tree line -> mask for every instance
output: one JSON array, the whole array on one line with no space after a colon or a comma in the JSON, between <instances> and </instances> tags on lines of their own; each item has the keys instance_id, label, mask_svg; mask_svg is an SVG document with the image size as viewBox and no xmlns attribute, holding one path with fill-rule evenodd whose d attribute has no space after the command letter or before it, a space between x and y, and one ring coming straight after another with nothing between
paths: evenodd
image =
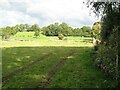
<instances>
[{"instance_id":1,"label":"tree line","mask_svg":"<svg viewBox=\"0 0 120 90\"><path fill-rule=\"evenodd\" d=\"M9 26L1 28L0 29L0 36L2 36L2 39L6 39L10 38L11 35L14 35L18 32L36 32L34 34L35 36L39 36L40 28L38 24L31 25L25 24L18 24L20 25L13 26Z\"/></svg>"},{"instance_id":2,"label":"tree line","mask_svg":"<svg viewBox=\"0 0 120 90\"><path fill-rule=\"evenodd\" d=\"M83 36L87 37L91 36L91 27L87 26L83 26L82 28L73 28L66 23L64 22L60 24L58 23L51 24L42 28L41 30L44 35L49 36L58 36L59 34L63 34L65 36Z\"/></svg>"},{"instance_id":3,"label":"tree line","mask_svg":"<svg viewBox=\"0 0 120 90\"><path fill-rule=\"evenodd\" d=\"M28 25L30 24L19 24L15 26L9 26L1 28L0 29L1 33L0 34L2 37L2 39L6 39L10 38L11 35L14 35L18 32L35 32L34 35L35 37L36 35L36 37L40 35L40 33L47 36L58 36L62 34L64 36L78 36L91 37L92 35L92 28L89 26L84 26L80 28L73 28L66 23L64 22L60 24L56 22L56 23L48 25L49 26L45 26L41 28L38 24Z\"/></svg>"}]
</instances>

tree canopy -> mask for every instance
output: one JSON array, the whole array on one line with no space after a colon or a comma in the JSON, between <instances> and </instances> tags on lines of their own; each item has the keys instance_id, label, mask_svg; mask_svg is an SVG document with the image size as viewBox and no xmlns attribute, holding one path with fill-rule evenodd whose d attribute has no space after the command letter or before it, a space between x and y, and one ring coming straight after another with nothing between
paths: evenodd
<instances>
[{"instance_id":1,"label":"tree canopy","mask_svg":"<svg viewBox=\"0 0 120 90\"><path fill-rule=\"evenodd\" d=\"M80 28L74 28L67 24L68 23L62 22L61 24L57 22L54 23L47 26L45 26L41 28L40 27L38 24L29 25L27 24L19 24L15 26L10 26L2 28L1 29L2 33L0 34L2 35L4 39L8 39L11 35L14 35L18 32L35 32L34 35L35 36L37 36L35 37L39 36L39 33L41 33L47 36L58 36L62 34L64 36L79 36L90 37L91 35L91 31L92 31L91 27L87 26L84 26Z\"/></svg>"}]
</instances>

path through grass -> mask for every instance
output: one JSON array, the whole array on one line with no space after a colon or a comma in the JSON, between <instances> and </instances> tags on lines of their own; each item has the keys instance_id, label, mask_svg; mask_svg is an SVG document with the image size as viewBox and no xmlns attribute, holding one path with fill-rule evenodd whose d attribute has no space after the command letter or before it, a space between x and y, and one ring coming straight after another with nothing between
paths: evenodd
<instances>
[{"instance_id":1,"label":"path through grass","mask_svg":"<svg viewBox=\"0 0 120 90\"><path fill-rule=\"evenodd\" d=\"M69 88L100 88L113 87L116 85L116 81L112 80L104 75L99 69L94 66L93 49L92 47L55 47L49 46L51 47L24 47L8 48L4 48L3 51L3 65L2 63L3 69L3 76L5 76L11 72L14 72L17 68L26 66L27 65L32 61L35 61L42 57L45 53L51 53L51 55L45 58L42 61L30 66L24 70L19 73L17 73L14 77L10 77L8 82L3 82L3 88L32 88L45 87L44 85L48 86L46 87ZM51 71L53 75L50 78L50 82L46 77L50 76L50 75ZM42 83L44 82L49 82L49 84L47 85ZM64 63L60 65L62 59L63 61L64 59ZM71 53L69 52L74 52L74 54L68 55ZM57 70L54 70L55 67L60 67L55 69ZM29 59L28 57L29 55Z\"/></svg>"}]
</instances>

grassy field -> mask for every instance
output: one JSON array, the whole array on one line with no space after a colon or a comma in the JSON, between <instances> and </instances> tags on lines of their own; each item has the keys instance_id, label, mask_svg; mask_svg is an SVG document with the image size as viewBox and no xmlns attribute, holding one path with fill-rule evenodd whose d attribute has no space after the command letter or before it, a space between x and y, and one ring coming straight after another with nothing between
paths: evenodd
<instances>
[{"instance_id":1,"label":"grassy field","mask_svg":"<svg viewBox=\"0 0 120 90\"><path fill-rule=\"evenodd\" d=\"M19 32L13 36L11 36L12 39L21 40L55 40L53 41L58 40L59 40L57 36L46 36L42 34L41 33L39 37L35 37L34 34L34 32ZM87 40L91 40L91 37L87 37L83 38L85 37L75 36L68 36L63 38L66 40L71 40L78 41Z\"/></svg>"},{"instance_id":2,"label":"grassy field","mask_svg":"<svg viewBox=\"0 0 120 90\"><path fill-rule=\"evenodd\" d=\"M92 38L90 37L72 37L74 36L65 37L65 39L63 40L59 40L57 36L51 36L47 37L41 34L40 33L40 37L34 37L34 32L18 32L16 35L12 36L10 40L6 41L2 41L2 45L0 47L23 47L30 46L28 47L35 46L64 46L69 47L67 46L71 47L75 46L73 47L80 47L85 46L89 47L87 46L93 46L91 45L93 44L88 42L92 40Z\"/></svg>"},{"instance_id":3,"label":"grassy field","mask_svg":"<svg viewBox=\"0 0 120 90\"><path fill-rule=\"evenodd\" d=\"M47 88L45 87L52 88L100 88L115 87L117 83L116 82L115 80L112 80L108 77L104 75L102 71L95 67L94 62L94 52L92 43L88 42L84 42L85 39L89 40L92 38L74 37L66 37L69 39L60 41L57 37L51 37L41 36L37 38L33 39L33 33L26 35L32 38L19 38L19 34L20 35L25 33L18 33L18 35L10 38L15 39L17 40L13 41L2 41L2 70L3 68L2 77L3 82L2 85L3 89L10 88ZM18 40L24 40L22 41L16 41Z\"/></svg>"},{"instance_id":4,"label":"grassy field","mask_svg":"<svg viewBox=\"0 0 120 90\"><path fill-rule=\"evenodd\" d=\"M100 71L96 68L95 68L92 55L93 52L91 47L23 47L25 48L19 47L15 47L17 48L7 48L3 49L3 77L6 77L7 75L8 80L6 79L3 83L3 88L29 88L48 87L58 87L69 88L67 87L74 88L96 88L114 87L115 85L115 81L113 81L108 78ZM16 70L20 68L25 68L18 71ZM31 64L28 63L35 62L36 62L37 60L37 63ZM45 54L50 54L46 58ZM65 62L61 64L61 61L63 61ZM41 60L41 57L45 57L43 58ZM72 53L72 54L69 53L73 52ZM13 75L8 75L11 74ZM6 56L7 54L7 58Z\"/></svg>"},{"instance_id":5,"label":"grassy field","mask_svg":"<svg viewBox=\"0 0 120 90\"><path fill-rule=\"evenodd\" d=\"M24 47L29 46L27 47L32 47L35 46L33 47L44 46L58 46L71 47L86 47L84 46L88 47L92 47L93 46L92 43L88 43L79 41L78 42L74 41L55 41L47 40L44 40L40 41L18 41L10 42L6 41L8 42L4 41L3 40L1 47L6 47L4 48L9 47Z\"/></svg>"}]
</instances>

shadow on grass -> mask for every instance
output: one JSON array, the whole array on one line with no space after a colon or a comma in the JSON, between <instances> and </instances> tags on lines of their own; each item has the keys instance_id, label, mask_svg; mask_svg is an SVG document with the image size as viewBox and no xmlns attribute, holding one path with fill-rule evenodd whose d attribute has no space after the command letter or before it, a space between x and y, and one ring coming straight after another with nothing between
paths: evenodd
<instances>
[{"instance_id":1,"label":"shadow on grass","mask_svg":"<svg viewBox=\"0 0 120 90\"><path fill-rule=\"evenodd\" d=\"M13 71L17 68L21 68L25 65L39 60L40 59L41 61L40 57L42 57L46 58L48 57L44 55L49 54L53 55L58 53L57 52L61 51L62 49L62 52L67 52L64 50L69 50L69 52L72 52L73 51L81 48L85 50L89 49L93 49L89 47L72 47L56 46L57 47L51 46L44 46L46 47L42 46L44 47L40 46L42 47L13 47L5 48L1 51L3 52L2 59L3 73L3 77L6 73L7 74L12 71ZM69 56L68 58L70 58Z\"/></svg>"},{"instance_id":2,"label":"shadow on grass","mask_svg":"<svg viewBox=\"0 0 120 90\"><path fill-rule=\"evenodd\" d=\"M64 58L67 53L74 51L76 55L72 55L65 58L69 60L67 60L60 70L56 71L58 72L57 76L57 78L55 74L55 80L53 76L52 79L54 79L52 83L54 87L54 84L57 88L59 86L63 88L68 86L71 85L71 87L74 86L76 88L80 86L78 84L84 85L81 87L99 87L105 87L105 83L108 86L112 85L112 81L110 80L106 81L105 82L106 78L98 69L93 66L94 60L93 55L93 47L75 47L57 46L42 46L38 47L19 47L3 48L3 64L2 62L3 70L3 74L4 76L10 73L15 71L17 68L22 67L26 67L26 69L22 71L21 70L21 74L17 73L15 76L15 78L9 78L10 80L10 82L5 82L7 83L3 84L5 88L12 87L16 88L20 87L29 88L36 88L42 81L46 80L46 78L50 70L51 71L53 71L55 64L58 65L59 65L59 59ZM29 63L37 61L38 59L43 60L41 59L46 59L41 64L37 62L32 67L32 64L28 67ZM49 56L45 56L45 58L39 59L42 57L47 54L51 54ZM78 86L72 85L71 84L71 83L74 84L74 83L78 85ZM68 77L71 79L66 79L66 77ZM62 81L59 80L63 77ZM28 70L26 72L25 70L28 68ZM64 73L59 73L59 72L63 72ZM9 68L7 67L10 66ZM79 81L74 81L77 80ZM74 79L73 77L74 75Z\"/></svg>"}]
</instances>

